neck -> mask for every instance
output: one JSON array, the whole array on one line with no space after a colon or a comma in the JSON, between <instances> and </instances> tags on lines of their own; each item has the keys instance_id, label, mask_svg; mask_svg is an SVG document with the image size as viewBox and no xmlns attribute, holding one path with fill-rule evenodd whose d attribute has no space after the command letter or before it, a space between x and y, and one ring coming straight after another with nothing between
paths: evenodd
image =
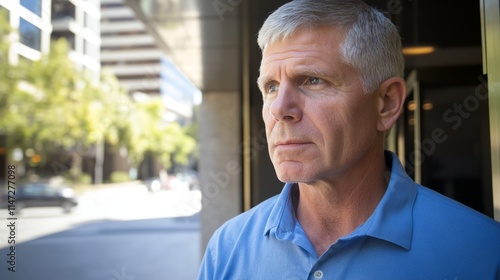
<instances>
[{"instance_id":1,"label":"neck","mask_svg":"<svg viewBox=\"0 0 500 280\"><path fill-rule=\"evenodd\" d=\"M297 205L296 210L297 218L301 224L319 256L323 254L331 244L335 243L338 239L352 232L369 218L377 206L385 192L389 181L388 172L382 152L378 157L356 167L352 171L334 180L320 181L309 183L299 183L299 190L296 196Z\"/></svg>"}]
</instances>

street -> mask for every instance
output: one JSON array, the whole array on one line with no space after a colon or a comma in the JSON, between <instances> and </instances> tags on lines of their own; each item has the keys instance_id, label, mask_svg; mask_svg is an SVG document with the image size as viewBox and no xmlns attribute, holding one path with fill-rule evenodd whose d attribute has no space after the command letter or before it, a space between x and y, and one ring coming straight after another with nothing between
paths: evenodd
<instances>
[{"instance_id":1,"label":"street","mask_svg":"<svg viewBox=\"0 0 500 280\"><path fill-rule=\"evenodd\" d=\"M197 213L200 209L200 191L174 190L150 193L143 186L136 184L126 184L85 192L79 199L79 206L69 214L64 214L60 208L26 208L15 219L8 219L7 209L0 209L0 219L2 223L0 230L0 279L17 279L28 280L32 279L69 280L97 279L116 280L195 279L200 259L199 225ZM10 249L11 241L15 239L15 250Z\"/></svg>"}]
</instances>

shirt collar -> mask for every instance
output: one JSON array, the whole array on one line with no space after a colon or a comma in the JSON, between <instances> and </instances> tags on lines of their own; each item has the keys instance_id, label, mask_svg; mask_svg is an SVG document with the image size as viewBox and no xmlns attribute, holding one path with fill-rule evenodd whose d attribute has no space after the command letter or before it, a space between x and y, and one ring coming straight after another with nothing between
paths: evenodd
<instances>
[{"instance_id":1,"label":"shirt collar","mask_svg":"<svg viewBox=\"0 0 500 280\"><path fill-rule=\"evenodd\" d=\"M391 242L404 248L409 249L411 245L411 241L413 230L413 208L417 193L417 185L407 174L396 155L392 152L386 151L386 157L392 161L391 174L390 181L386 192L379 203L371 217L360 227L365 229L367 235Z\"/></svg>"},{"instance_id":2,"label":"shirt collar","mask_svg":"<svg viewBox=\"0 0 500 280\"><path fill-rule=\"evenodd\" d=\"M272 229L276 229L277 236L278 235L286 234L284 235L292 234L295 228L296 221L293 208L292 195L291 195L293 188L298 187L296 183L286 183L283 189L278 197L276 202L270 214L265 227L264 235L268 235Z\"/></svg>"},{"instance_id":3,"label":"shirt collar","mask_svg":"<svg viewBox=\"0 0 500 280\"><path fill-rule=\"evenodd\" d=\"M392 152L386 151L386 156L391 164L391 172L390 181L386 192L379 203L374 212L367 221L351 234L341 239L350 239L362 235L367 235L393 243L406 249L410 249L413 229L413 207L417 193L417 185L409 178L396 155ZM273 231L277 238L282 239L292 236L295 229L296 220L293 209L291 195L292 189L298 186L293 183L286 183L275 204L268 218L264 232L264 235L268 235Z\"/></svg>"}]
</instances>

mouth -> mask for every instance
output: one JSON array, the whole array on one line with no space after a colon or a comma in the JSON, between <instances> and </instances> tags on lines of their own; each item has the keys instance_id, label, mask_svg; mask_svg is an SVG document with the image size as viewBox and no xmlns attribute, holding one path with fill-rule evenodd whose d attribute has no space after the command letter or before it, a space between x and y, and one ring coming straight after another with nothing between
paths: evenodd
<instances>
[{"instance_id":1,"label":"mouth","mask_svg":"<svg viewBox=\"0 0 500 280\"><path fill-rule=\"evenodd\" d=\"M284 141L277 141L275 144L276 147L299 147L305 145L310 144L310 142L299 140L286 140Z\"/></svg>"}]
</instances>

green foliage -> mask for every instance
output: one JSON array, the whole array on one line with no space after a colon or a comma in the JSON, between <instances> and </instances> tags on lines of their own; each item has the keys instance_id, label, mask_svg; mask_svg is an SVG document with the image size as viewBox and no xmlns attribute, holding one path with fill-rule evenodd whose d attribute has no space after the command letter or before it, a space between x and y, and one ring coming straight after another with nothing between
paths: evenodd
<instances>
[{"instance_id":1,"label":"green foliage","mask_svg":"<svg viewBox=\"0 0 500 280\"><path fill-rule=\"evenodd\" d=\"M19 72L17 67L9 64L9 53L11 32L7 17L6 10L0 9L0 133L6 133L5 124L8 120L4 118L7 117L1 112L6 112L11 101L11 96L14 91L15 93Z\"/></svg>"},{"instance_id":2,"label":"green foliage","mask_svg":"<svg viewBox=\"0 0 500 280\"><path fill-rule=\"evenodd\" d=\"M81 172L79 174L75 175L68 171L62 174L63 179L67 182L84 185L87 185L92 183L92 180L91 175Z\"/></svg>"},{"instance_id":3,"label":"green foliage","mask_svg":"<svg viewBox=\"0 0 500 280\"><path fill-rule=\"evenodd\" d=\"M138 103L134 110L130 115L131 128L128 149L132 160L137 164L143 160L145 153L151 153L157 155L164 167L168 169L173 162L182 165L187 164L189 157L196 147L196 139L186 134L183 128L177 123L166 123L163 119L164 110L162 102L158 99L145 102Z\"/></svg>"},{"instance_id":4,"label":"green foliage","mask_svg":"<svg viewBox=\"0 0 500 280\"><path fill-rule=\"evenodd\" d=\"M176 123L166 123L163 118L166 110L159 99L135 104L119 85L117 80L111 73L103 71L99 81L94 81L82 72L77 70L68 55L69 47L64 38L51 43L51 51L36 61L22 60L16 65L12 65L8 62L9 38L10 31L7 22L0 17L0 101L0 132L7 135L7 150L11 151L15 148L33 149L44 158L50 152L56 150L78 151L90 147L96 143L103 141L117 147L126 147L131 161L138 166L146 153L151 153L160 159L166 169L173 163L182 165L187 163L196 146L196 140L191 133ZM72 180L80 181L81 172L73 169L81 164L75 157L71 172Z\"/></svg>"},{"instance_id":5,"label":"green foliage","mask_svg":"<svg viewBox=\"0 0 500 280\"><path fill-rule=\"evenodd\" d=\"M112 172L110 176L111 182L113 183L117 183L130 181L130 179L129 174L125 172L118 171L116 172Z\"/></svg>"}]
</instances>

